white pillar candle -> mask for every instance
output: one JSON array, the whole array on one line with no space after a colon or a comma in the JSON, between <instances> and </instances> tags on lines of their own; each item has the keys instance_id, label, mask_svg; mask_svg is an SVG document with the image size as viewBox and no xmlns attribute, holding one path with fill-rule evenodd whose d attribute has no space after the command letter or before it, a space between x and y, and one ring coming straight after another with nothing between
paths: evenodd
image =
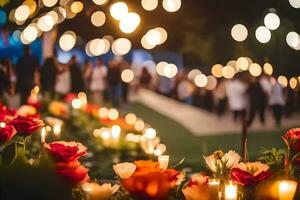
<instances>
[{"instance_id":1,"label":"white pillar candle","mask_svg":"<svg viewBox=\"0 0 300 200\"><path fill-rule=\"evenodd\" d=\"M219 180L215 179L210 179L209 182L210 198L212 200L218 200L219 198L220 182Z\"/></svg>"},{"instance_id":2,"label":"white pillar candle","mask_svg":"<svg viewBox=\"0 0 300 200\"><path fill-rule=\"evenodd\" d=\"M237 200L237 192L238 190L237 185L235 185L231 182L227 185L225 185L225 200Z\"/></svg>"},{"instance_id":3,"label":"white pillar candle","mask_svg":"<svg viewBox=\"0 0 300 200\"><path fill-rule=\"evenodd\" d=\"M41 131L41 142L43 145L46 141L46 129L44 126Z\"/></svg>"},{"instance_id":4,"label":"white pillar candle","mask_svg":"<svg viewBox=\"0 0 300 200\"><path fill-rule=\"evenodd\" d=\"M59 124L55 124L53 127L53 132L56 137L60 137L61 133L61 125Z\"/></svg>"},{"instance_id":5,"label":"white pillar candle","mask_svg":"<svg viewBox=\"0 0 300 200\"><path fill-rule=\"evenodd\" d=\"M297 182L289 180L284 180L279 182L279 200L293 200L296 192L297 186Z\"/></svg>"},{"instance_id":6,"label":"white pillar candle","mask_svg":"<svg viewBox=\"0 0 300 200\"><path fill-rule=\"evenodd\" d=\"M169 160L169 156L167 155L162 155L158 157L158 161L159 163L160 169L166 170L168 168Z\"/></svg>"}]
</instances>

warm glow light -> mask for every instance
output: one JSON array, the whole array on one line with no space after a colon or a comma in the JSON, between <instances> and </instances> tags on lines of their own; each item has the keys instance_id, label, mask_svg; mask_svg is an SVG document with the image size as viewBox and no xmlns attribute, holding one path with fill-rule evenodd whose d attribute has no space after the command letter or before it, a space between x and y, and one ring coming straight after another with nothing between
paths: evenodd
<instances>
[{"instance_id":1,"label":"warm glow light","mask_svg":"<svg viewBox=\"0 0 300 200\"><path fill-rule=\"evenodd\" d=\"M116 125L112 126L111 130L111 134L113 139L118 139L120 136L121 131L121 127L119 125Z\"/></svg>"},{"instance_id":2,"label":"warm glow light","mask_svg":"<svg viewBox=\"0 0 300 200\"><path fill-rule=\"evenodd\" d=\"M109 110L107 108L103 107L99 109L98 111L99 117L102 119L104 119L108 118L108 114Z\"/></svg>"},{"instance_id":3,"label":"warm glow light","mask_svg":"<svg viewBox=\"0 0 300 200\"><path fill-rule=\"evenodd\" d=\"M71 31L68 31L64 33L63 34L60 38L59 40L59 44L60 48L64 51L69 51L75 46L76 42L76 38L77 38L75 33Z\"/></svg>"},{"instance_id":4,"label":"warm glow light","mask_svg":"<svg viewBox=\"0 0 300 200\"><path fill-rule=\"evenodd\" d=\"M141 0L141 4L144 9L148 11L151 11L156 9L158 5L158 0Z\"/></svg>"},{"instance_id":5,"label":"warm glow light","mask_svg":"<svg viewBox=\"0 0 300 200\"><path fill-rule=\"evenodd\" d=\"M50 13L49 11L47 15L51 16L54 22L54 24L58 23L59 19L59 17L57 13L58 12L52 11L50 11Z\"/></svg>"},{"instance_id":6,"label":"warm glow light","mask_svg":"<svg viewBox=\"0 0 300 200\"><path fill-rule=\"evenodd\" d=\"M168 64L164 66L163 71L163 75L167 77L168 78L172 78L176 76L178 72L178 69L176 65L174 64Z\"/></svg>"},{"instance_id":7,"label":"warm glow light","mask_svg":"<svg viewBox=\"0 0 300 200\"><path fill-rule=\"evenodd\" d=\"M240 24L236 24L231 30L231 35L233 39L239 42L240 42L244 41L247 37L248 35L248 31L246 27L244 25Z\"/></svg>"},{"instance_id":8,"label":"warm glow light","mask_svg":"<svg viewBox=\"0 0 300 200\"><path fill-rule=\"evenodd\" d=\"M269 29L264 26L261 26L257 28L255 34L257 40L261 43L266 43L270 41L271 37L271 33Z\"/></svg>"},{"instance_id":9,"label":"warm glow light","mask_svg":"<svg viewBox=\"0 0 300 200\"><path fill-rule=\"evenodd\" d=\"M248 58L243 57L239 57L241 58L238 58L236 64L238 69L245 71L248 70L249 67L251 63L250 64L248 60L246 59Z\"/></svg>"},{"instance_id":10,"label":"warm glow light","mask_svg":"<svg viewBox=\"0 0 300 200\"><path fill-rule=\"evenodd\" d=\"M157 28L154 29L158 31L159 31L161 36L161 41L160 39L159 45L164 43L164 41L165 43L168 37L168 34L166 30L165 29L161 27L157 27Z\"/></svg>"},{"instance_id":11,"label":"warm glow light","mask_svg":"<svg viewBox=\"0 0 300 200\"><path fill-rule=\"evenodd\" d=\"M71 5L71 10L72 12L78 14L76 13L80 13L83 9L83 3L79 1L74 1Z\"/></svg>"},{"instance_id":12,"label":"warm glow light","mask_svg":"<svg viewBox=\"0 0 300 200\"><path fill-rule=\"evenodd\" d=\"M290 5L295 8L300 8L300 0L289 0Z\"/></svg>"},{"instance_id":13,"label":"warm glow light","mask_svg":"<svg viewBox=\"0 0 300 200\"><path fill-rule=\"evenodd\" d=\"M169 156L167 155L162 155L158 157L158 160L160 169L165 170L168 168L169 160Z\"/></svg>"},{"instance_id":14,"label":"warm glow light","mask_svg":"<svg viewBox=\"0 0 300 200\"><path fill-rule=\"evenodd\" d=\"M0 122L0 128L5 128L6 127L6 123L4 122Z\"/></svg>"},{"instance_id":15,"label":"warm glow light","mask_svg":"<svg viewBox=\"0 0 300 200\"><path fill-rule=\"evenodd\" d=\"M41 31L46 32L50 31L53 27L55 24L55 22L51 15L45 15L43 16L38 19L37 26Z\"/></svg>"},{"instance_id":16,"label":"warm glow light","mask_svg":"<svg viewBox=\"0 0 300 200\"><path fill-rule=\"evenodd\" d=\"M121 56L127 54L131 49L132 45L130 41L131 40L129 40L125 38L120 38L116 40L115 40L112 45L112 50L114 54Z\"/></svg>"},{"instance_id":17,"label":"warm glow light","mask_svg":"<svg viewBox=\"0 0 300 200\"><path fill-rule=\"evenodd\" d=\"M139 119L135 122L134 126L135 130L140 131L141 131L145 128L145 124L143 120Z\"/></svg>"},{"instance_id":18,"label":"warm glow light","mask_svg":"<svg viewBox=\"0 0 300 200\"><path fill-rule=\"evenodd\" d=\"M167 64L168 66L168 63L163 61L161 62L159 62L156 66L156 71L159 75L164 76L164 69Z\"/></svg>"},{"instance_id":19,"label":"warm glow light","mask_svg":"<svg viewBox=\"0 0 300 200\"><path fill-rule=\"evenodd\" d=\"M250 74L255 77L257 77L261 75L262 73L262 69L260 65L256 63L254 63L250 65L249 70Z\"/></svg>"},{"instance_id":20,"label":"warm glow light","mask_svg":"<svg viewBox=\"0 0 300 200\"><path fill-rule=\"evenodd\" d=\"M122 18L119 24L119 28L125 33L130 33L134 32L139 25L141 21L141 20L140 16L136 13L130 12L132 13L129 13Z\"/></svg>"},{"instance_id":21,"label":"warm glow light","mask_svg":"<svg viewBox=\"0 0 300 200\"><path fill-rule=\"evenodd\" d=\"M280 18L274 13L269 13L265 16L264 21L264 23L267 28L271 30L276 30L280 25Z\"/></svg>"},{"instance_id":22,"label":"warm glow light","mask_svg":"<svg viewBox=\"0 0 300 200\"><path fill-rule=\"evenodd\" d=\"M269 63L265 63L263 67L264 73L268 75L272 75L273 73L273 68L271 64Z\"/></svg>"},{"instance_id":23,"label":"warm glow light","mask_svg":"<svg viewBox=\"0 0 300 200\"><path fill-rule=\"evenodd\" d=\"M21 41L25 44L29 44L35 40L37 38L38 34L38 30L35 25L30 25L26 27L23 31L21 35Z\"/></svg>"},{"instance_id":24,"label":"warm glow light","mask_svg":"<svg viewBox=\"0 0 300 200\"><path fill-rule=\"evenodd\" d=\"M72 103L72 107L75 109L77 109L81 108L82 104L82 102L78 99L73 99L71 105Z\"/></svg>"},{"instance_id":25,"label":"warm glow light","mask_svg":"<svg viewBox=\"0 0 300 200\"><path fill-rule=\"evenodd\" d=\"M30 11L30 15L31 15L36 11L37 5L35 1L33 0L25 0L23 3L23 5L27 5L29 7Z\"/></svg>"},{"instance_id":26,"label":"warm glow light","mask_svg":"<svg viewBox=\"0 0 300 200\"><path fill-rule=\"evenodd\" d=\"M28 16L29 18L30 13L30 9L28 5L22 5L18 7L15 12L15 19L18 21L23 21L27 20Z\"/></svg>"},{"instance_id":27,"label":"warm glow light","mask_svg":"<svg viewBox=\"0 0 300 200\"><path fill-rule=\"evenodd\" d=\"M230 66L225 66L224 68L223 66L222 73L224 77L224 78L229 79L233 78L235 74L235 70L234 67Z\"/></svg>"},{"instance_id":28,"label":"warm glow light","mask_svg":"<svg viewBox=\"0 0 300 200\"><path fill-rule=\"evenodd\" d=\"M283 87L284 87L284 88L288 86L288 79L284 76L279 76L277 79L278 83Z\"/></svg>"},{"instance_id":29,"label":"warm glow light","mask_svg":"<svg viewBox=\"0 0 300 200\"><path fill-rule=\"evenodd\" d=\"M125 117L125 122L130 125L134 125L137 119L136 115L132 113L128 113Z\"/></svg>"},{"instance_id":30,"label":"warm glow light","mask_svg":"<svg viewBox=\"0 0 300 200\"><path fill-rule=\"evenodd\" d=\"M108 140L109 139L111 135L109 131L107 130L102 130L101 132L101 136L103 140Z\"/></svg>"},{"instance_id":31,"label":"warm glow light","mask_svg":"<svg viewBox=\"0 0 300 200\"><path fill-rule=\"evenodd\" d=\"M152 29L148 31L145 37L146 37L147 42L151 45L155 45L153 46L160 44L161 40L162 42L162 37L160 31L159 31L155 29Z\"/></svg>"},{"instance_id":32,"label":"warm glow light","mask_svg":"<svg viewBox=\"0 0 300 200\"><path fill-rule=\"evenodd\" d=\"M225 200L237 200L237 185L233 185L230 181L230 184L229 185L225 185Z\"/></svg>"},{"instance_id":33,"label":"warm glow light","mask_svg":"<svg viewBox=\"0 0 300 200\"><path fill-rule=\"evenodd\" d=\"M46 134L47 132L45 127L43 127L41 131L41 142L43 145L46 141Z\"/></svg>"},{"instance_id":34,"label":"warm glow light","mask_svg":"<svg viewBox=\"0 0 300 200\"><path fill-rule=\"evenodd\" d=\"M212 75L218 78L224 77L223 76L223 72L222 74L223 68L224 67L220 64L216 64L212 66L211 71Z\"/></svg>"},{"instance_id":35,"label":"warm glow light","mask_svg":"<svg viewBox=\"0 0 300 200\"><path fill-rule=\"evenodd\" d=\"M287 181L280 181L279 185L278 186L279 200L293 200L297 189L297 182L295 181L285 180Z\"/></svg>"},{"instance_id":36,"label":"warm glow light","mask_svg":"<svg viewBox=\"0 0 300 200\"><path fill-rule=\"evenodd\" d=\"M213 76L211 75L207 77L208 83L207 81L206 89L209 90L214 90L216 88L217 84L217 79Z\"/></svg>"},{"instance_id":37,"label":"warm glow light","mask_svg":"<svg viewBox=\"0 0 300 200\"><path fill-rule=\"evenodd\" d=\"M106 3L108 0L93 0L94 3L98 5L102 5Z\"/></svg>"},{"instance_id":38,"label":"warm glow light","mask_svg":"<svg viewBox=\"0 0 300 200\"><path fill-rule=\"evenodd\" d=\"M208 81L207 76L203 74L200 74L196 76L194 82L196 86L201 87L205 87L207 85Z\"/></svg>"},{"instance_id":39,"label":"warm glow light","mask_svg":"<svg viewBox=\"0 0 300 200\"><path fill-rule=\"evenodd\" d=\"M100 27L104 25L106 20L106 16L104 12L100 11L98 11L94 12L91 16L91 22L94 26L99 27Z\"/></svg>"},{"instance_id":40,"label":"warm glow light","mask_svg":"<svg viewBox=\"0 0 300 200\"><path fill-rule=\"evenodd\" d=\"M57 0L42 0L43 5L47 7L52 7L59 1Z\"/></svg>"},{"instance_id":41,"label":"warm glow light","mask_svg":"<svg viewBox=\"0 0 300 200\"><path fill-rule=\"evenodd\" d=\"M147 36L143 36L141 40L141 43L143 47L144 48L148 50L152 49L157 45L152 45L147 42L146 37Z\"/></svg>"},{"instance_id":42,"label":"warm glow light","mask_svg":"<svg viewBox=\"0 0 300 200\"><path fill-rule=\"evenodd\" d=\"M291 88L291 89L295 89L297 87L298 83L298 82L297 78L293 77L289 80L289 84Z\"/></svg>"},{"instance_id":43,"label":"warm glow light","mask_svg":"<svg viewBox=\"0 0 300 200\"><path fill-rule=\"evenodd\" d=\"M181 0L163 0L163 7L166 11L171 12L175 12L179 10L181 6Z\"/></svg>"},{"instance_id":44,"label":"warm glow light","mask_svg":"<svg viewBox=\"0 0 300 200\"><path fill-rule=\"evenodd\" d=\"M188 79L191 81L195 81L193 80L197 77L196 76L202 73L199 69L195 69L191 70L188 74Z\"/></svg>"},{"instance_id":45,"label":"warm glow light","mask_svg":"<svg viewBox=\"0 0 300 200\"><path fill-rule=\"evenodd\" d=\"M117 20L120 20L125 17L128 13L128 8L126 3L122 2L116 2L118 3L114 3L110 8L110 13L113 18Z\"/></svg>"},{"instance_id":46,"label":"warm glow light","mask_svg":"<svg viewBox=\"0 0 300 200\"><path fill-rule=\"evenodd\" d=\"M55 124L53 127L53 132L56 137L59 137L61 133L61 125L59 124Z\"/></svg>"},{"instance_id":47,"label":"warm glow light","mask_svg":"<svg viewBox=\"0 0 300 200\"><path fill-rule=\"evenodd\" d=\"M286 41L289 46L294 49L295 49L299 46L300 42L300 37L298 33L294 32L289 32L286 37Z\"/></svg>"},{"instance_id":48,"label":"warm glow light","mask_svg":"<svg viewBox=\"0 0 300 200\"><path fill-rule=\"evenodd\" d=\"M126 70L123 70L121 74L121 78L123 82L128 83L132 82L134 78L134 73L133 71L129 69L124 69Z\"/></svg>"},{"instance_id":49,"label":"warm glow light","mask_svg":"<svg viewBox=\"0 0 300 200\"><path fill-rule=\"evenodd\" d=\"M157 134L155 129L151 128L147 128L149 129L146 129L145 134L146 138L149 139L154 139L155 138Z\"/></svg>"},{"instance_id":50,"label":"warm glow light","mask_svg":"<svg viewBox=\"0 0 300 200\"><path fill-rule=\"evenodd\" d=\"M89 42L89 52L94 56L99 56L106 53L107 44L106 43L103 39L95 39Z\"/></svg>"},{"instance_id":51,"label":"warm glow light","mask_svg":"<svg viewBox=\"0 0 300 200\"><path fill-rule=\"evenodd\" d=\"M110 110L109 108L108 114L108 118L112 120L114 120L118 119L119 115L119 113L117 109L113 108L111 108Z\"/></svg>"}]
</instances>

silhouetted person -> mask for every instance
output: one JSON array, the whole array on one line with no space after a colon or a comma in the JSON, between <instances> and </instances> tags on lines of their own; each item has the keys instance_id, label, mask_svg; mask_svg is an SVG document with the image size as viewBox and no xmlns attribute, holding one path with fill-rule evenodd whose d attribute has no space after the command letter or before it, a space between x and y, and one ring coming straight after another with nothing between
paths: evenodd
<instances>
[{"instance_id":1,"label":"silhouetted person","mask_svg":"<svg viewBox=\"0 0 300 200\"><path fill-rule=\"evenodd\" d=\"M9 79L6 73L5 72L4 66L2 61L0 68L0 101L3 96L4 92L8 89L9 85L10 81L9 83Z\"/></svg>"},{"instance_id":2,"label":"silhouetted person","mask_svg":"<svg viewBox=\"0 0 300 200\"><path fill-rule=\"evenodd\" d=\"M151 83L152 79L152 75L151 75L146 67L143 67L142 70L141 75L139 79L139 85L144 88L148 88L149 90Z\"/></svg>"},{"instance_id":3,"label":"silhouetted person","mask_svg":"<svg viewBox=\"0 0 300 200\"><path fill-rule=\"evenodd\" d=\"M31 90L34 86L34 76L38 69L38 60L36 56L32 55L29 46L25 46L23 50L24 51L24 55L20 59L16 66L17 84L17 88L20 93L21 97L21 104L25 104L27 102L27 98L29 97Z\"/></svg>"},{"instance_id":4,"label":"silhouetted person","mask_svg":"<svg viewBox=\"0 0 300 200\"><path fill-rule=\"evenodd\" d=\"M76 56L72 56L71 60L70 61L70 65L71 83L71 92L73 93L77 93L85 91L84 84L84 82L82 72L78 63L77 64L77 60Z\"/></svg>"},{"instance_id":5,"label":"silhouetted person","mask_svg":"<svg viewBox=\"0 0 300 200\"><path fill-rule=\"evenodd\" d=\"M42 91L45 92L50 93L48 94L53 95L54 94L56 79L57 70L55 65L54 58L47 58L45 61L45 62L40 71L41 71L41 81Z\"/></svg>"},{"instance_id":6,"label":"silhouetted person","mask_svg":"<svg viewBox=\"0 0 300 200\"><path fill-rule=\"evenodd\" d=\"M270 97L269 99L269 103L272 108L274 118L278 127L279 126L281 125L281 121L283 113L283 111L285 104L285 96L283 87L277 82L272 86Z\"/></svg>"},{"instance_id":7,"label":"silhouetted person","mask_svg":"<svg viewBox=\"0 0 300 200\"><path fill-rule=\"evenodd\" d=\"M104 96L104 92L106 89L106 82L105 82L107 75L107 67L105 66L103 61L99 58L98 58L96 62L96 64L94 68L92 68L91 73L91 77L90 90L92 93L92 97L93 103L98 104L101 102L102 102Z\"/></svg>"},{"instance_id":8,"label":"silhouetted person","mask_svg":"<svg viewBox=\"0 0 300 200\"><path fill-rule=\"evenodd\" d=\"M107 75L108 91L109 100L112 102L113 106L117 107L119 104L122 93L121 74L121 68L118 62L114 61L110 61Z\"/></svg>"},{"instance_id":9,"label":"silhouetted person","mask_svg":"<svg viewBox=\"0 0 300 200\"><path fill-rule=\"evenodd\" d=\"M253 79L252 83L250 83L250 85L247 92L248 92L249 97L250 109L248 124L249 127L252 123L257 113L259 114L261 124L263 124L264 126L265 120L265 110L266 106L267 96L264 91L261 85L257 79Z\"/></svg>"}]
</instances>

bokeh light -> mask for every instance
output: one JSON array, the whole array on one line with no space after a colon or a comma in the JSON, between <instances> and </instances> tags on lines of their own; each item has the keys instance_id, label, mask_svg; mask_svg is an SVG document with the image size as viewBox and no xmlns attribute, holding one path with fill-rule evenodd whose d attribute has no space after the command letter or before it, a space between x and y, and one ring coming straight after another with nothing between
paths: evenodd
<instances>
[{"instance_id":1,"label":"bokeh light","mask_svg":"<svg viewBox=\"0 0 300 200\"><path fill-rule=\"evenodd\" d=\"M111 120L115 120L119 118L119 113L117 109L114 108L110 108L112 109L109 109L108 114L108 118Z\"/></svg>"},{"instance_id":2,"label":"bokeh light","mask_svg":"<svg viewBox=\"0 0 300 200\"><path fill-rule=\"evenodd\" d=\"M104 107L101 107L98 111L99 116L101 119L105 119L108 118L108 114L109 112L108 108Z\"/></svg>"},{"instance_id":3,"label":"bokeh light","mask_svg":"<svg viewBox=\"0 0 300 200\"><path fill-rule=\"evenodd\" d=\"M73 99L71 103L73 108L76 109L77 109L81 108L82 104L83 103L79 100L81 99Z\"/></svg>"},{"instance_id":4,"label":"bokeh light","mask_svg":"<svg viewBox=\"0 0 300 200\"><path fill-rule=\"evenodd\" d=\"M188 76L187 76L190 81L194 81L197 75L201 74L202 72L198 69L195 69L191 70L188 74Z\"/></svg>"},{"instance_id":5,"label":"bokeh light","mask_svg":"<svg viewBox=\"0 0 300 200\"><path fill-rule=\"evenodd\" d=\"M119 24L119 28L125 33L130 33L134 32L139 25L141 21L141 19L139 15L136 13L132 12L130 13L129 13L122 18Z\"/></svg>"},{"instance_id":6,"label":"bokeh light","mask_svg":"<svg viewBox=\"0 0 300 200\"><path fill-rule=\"evenodd\" d=\"M30 44L32 42L37 38L38 34L38 30L36 26L34 25L28 25L23 31L21 35L21 40L23 44Z\"/></svg>"},{"instance_id":7,"label":"bokeh light","mask_svg":"<svg viewBox=\"0 0 300 200\"><path fill-rule=\"evenodd\" d=\"M246 27L244 25L240 24L236 24L231 30L231 35L234 40L238 42L242 42L242 41L246 40L246 39L248 35L248 31Z\"/></svg>"},{"instance_id":8,"label":"bokeh light","mask_svg":"<svg viewBox=\"0 0 300 200\"><path fill-rule=\"evenodd\" d=\"M146 41L151 45L157 46L155 45L157 45L161 42L162 38L162 37L159 31L155 29L152 29L147 32L145 38L146 36Z\"/></svg>"},{"instance_id":9,"label":"bokeh light","mask_svg":"<svg viewBox=\"0 0 300 200\"><path fill-rule=\"evenodd\" d=\"M178 69L176 65L174 64L168 64L164 66L163 71L163 75L168 78L172 78L176 76L178 72Z\"/></svg>"},{"instance_id":10,"label":"bokeh light","mask_svg":"<svg viewBox=\"0 0 300 200\"><path fill-rule=\"evenodd\" d=\"M166 65L169 65L167 64L169 63L163 61L159 62L156 66L156 70L157 74L161 75L159 76L164 76L164 69Z\"/></svg>"},{"instance_id":11,"label":"bokeh light","mask_svg":"<svg viewBox=\"0 0 300 200\"><path fill-rule=\"evenodd\" d=\"M125 17L128 13L128 7L126 3L122 2L119 2L112 4L110 8L110 13L113 18L117 20L120 20Z\"/></svg>"},{"instance_id":12,"label":"bokeh light","mask_svg":"<svg viewBox=\"0 0 300 200\"><path fill-rule=\"evenodd\" d=\"M272 75L273 73L273 68L271 64L269 63L265 63L263 67L264 73L268 75Z\"/></svg>"},{"instance_id":13,"label":"bokeh light","mask_svg":"<svg viewBox=\"0 0 300 200\"><path fill-rule=\"evenodd\" d=\"M108 2L108 0L93 0L94 3L98 5L102 5Z\"/></svg>"},{"instance_id":14,"label":"bokeh light","mask_svg":"<svg viewBox=\"0 0 300 200\"><path fill-rule=\"evenodd\" d=\"M261 75L262 73L262 69L260 65L256 63L252 63L249 68L249 72L252 76L257 77Z\"/></svg>"},{"instance_id":15,"label":"bokeh light","mask_svg":"<svg viewBox=\"0 0 300 200\"><path fill-rule=\"evenodd\" d=\"M283 87L284 87L284 88L288 86L288 79L284 76L279 76L277 79L278 83Z\"/></svg>"},{"instance_id":16,"label":"bokeh light","mask_svg":"<svg viewBox=\"0 0 300 200\"><path fill-rule=\"evenodd\" d=\"M244 71L248 70L249 67L251 63L249 63L248 59L244 57L240 57L239 59L238 57L236 64L238 69Z\"/></svg>"},{"instance_id":17,"label":"bokeh light","mask_svg":"<svg viewBox=\"0 0 300 200\"><path fill-rule=\"evenodd\" d=\"M136 115L132 113L128 113L125 117L125 122L130 125L134 125L137 119Z\"/></svg>"},{"instance_id":18,"label":"bokeh light","mask_svg":"<svg viewBox=\"0 0 300 200\"><path fill-rule=\"evenodd\" d=\"M88 44L89 52L94 56L99 56L106 53L106 47L107 49L106 45L107 45L103 39L97 39L99 38L91 40Z\"/></svg>"},{"instance_id":19,"label":"bokeh light","mask_svg":"<svg viewBox=\"0 0 300 200\"><path fill-rule=\"evenodd\" d=\"M43 5L47 7L52 7L57 4L58 0L42 0Z\"/></svg>"},{"instance_id":20,"label":"bokeh light","mask_svg":"<svg viewBox=\"0 0 300 200\"><path fill-rule=\"evenodd\" d=\"M264 26L261 26L257 28L255 34L257 40L261 43L266 43L270 41L271 37L271 33L269 29Z\"/></svg>"},{"instance_id":21,"label":"bokeh light","mask_svg":"<svg viewBox=\"0 0 300 200\"><path fill-rule=\"evenodd\" d=\"M181 6L181 0L163 0L163 7L166 11L171 12L175 12L179 10Z\"/></svg>"},{"instance_id":22,"label":"bokeh light","mask_svg":"<svg viewBox=\"0 0 300 200\"><path fill-rule=\"evenodd\" d=\"M75 33L72 31L68 31L67 32L63 33L63 35L61 36L59 40L59 44L60 48L64 51L69 51L75 46L77 38Z\"/></svg>"},{"instance_id":23,"label":"bokeh light","mask_svg":"<svg viewBox=\"0 0 300 200\"><path fill-rule=\"evenodd\" d=\"M104 25L106 20L106 16L104 12L100 11L98 11L94 12L91 16L91 22L94 26L99 27L100 27Z\"/></svg>"},{"instance_id":24,"label":"bokeh light","mask_svg":"<svg viewBox=\"0 0 300 200\"><path fill-rule=\"evenodd\" d=\"M26 5L20 5L15 11L15 19L18 21L23 21L27 20L28 16L29 18L30 12L30 8Z\"/></svg>"},{"instance_id":25,"label":"bokeh light","mask_svg":"<svg viewBox=\"0 0 300 200\"><path fill-rule=\"evenodd\" d=\"M289 46L294 49L298 48L296 47L299 46L300 42L300 37L298 33L294 32L289 32L286 37L286 41Z\"/></svg>"},{"instance_id":26,"label":"bokeh light","mask_svg":"<svg viewBox=\"0 0 300 200\"><path fill-rule=\"evenodd\" d=\"M164 41L165 43L168 37L168 34L166 30L165 29L161 27L157 27L157 28L154 29L158 31L159 31L161 36L161 42L160 40L159 45L164 43Z\"/></svg>"},{"instance_id":27,"label":"bokeh light","mask_svg":"<svg viewBox=\"0 0 300 200\"><path fill-rule=\"evenodd\" d=\"M36 12L37 7L37 3L33 0L25 0L23 3L23 5L27 5L29 7L30 11L30 15L34 14L35 10Z\"/></svg>"},{"instance_id":28,"label":"bokeh light","mask_svg":"<svg viewBox=\"0 0 300 200\"><path fill-rule=\"evenodd\" d=\"M214 90L216 88L217 84L217 80L214 76L210 75L207 77L207 81L208 80L206 87L207 90Z\"/></svg>"},{"instance_id":29,"label":"bokeh light","mask_svg":"<svg viewBox=\"0 0 300 200\"><path fill-rule=\"evenodd\" d=\"M297 87L298 83L298 82L297 78L293 77L289 80L289 87L290 85L291 89L295 89Z\"/></svg>"},{"instance_id":30,"label":"bokeh light","mask_svg":"<svg viewBox=\"0 0 300 200\"><path fill-rule=\"evenodd\" d=\"M51 15L45 15L43 16L38 19L37 26L41 31L46 32L50 31L53 27L55 24L55 22Z\"/></svg>"},{"instance_id":31,"label":"bokeh light","mask_svg":"<svg viewBox=\"0 0 300 200\"><path fill-rule=\"evenodd\" d=\"M224 77L223 76L223 72L222 74L223 66L220 64L216 64L212 66L211 71L212 75L218 78Z\"/></svg>"},{"instance_id":32,"label":"bokeh light","mask_svg":"<svg viewBox=\"0 0 300 200\"><path fill-rule=\"evenodd\" d=\"M115 55L119 55L120 56L125 55L130 52L132 45L130 41L131 40L129 40L125 38L120 38L116 40L115 40L112 45L112 50Z\"/></svg>"},{"instance_id":33,"label":"bokeh light","mask_svg":"<svg viewBox=\"0 0 300 200\"><path fill-rule=\"evenodd\" d=\"M133 71L129 69L124 69L126 70L123 70L121 74L121 78L123 82L128 83L132 82L134 78L134 73Z\"/></svg>"},{"instance_id":34,"label":"bokeh light","mask_svg":"<svg viewBox=\"0 0 300 200\"><path fill-rule=\"evenodd\" d=\"M272 30L276 30L280 25L280 19L278 15L274 13L269 13L265 16L264 20L264 24L268 29Z\"/></svg>"},{"instance_id":35,"label":"bokeh light","mask_svg":"<svg viewBox=\"0 0 300 200\"><path fill-rule=\"evenodd\" d=\"M145 124L143 120L139 119L137 120L136 121L134 125L135 130L140 131L141 131L145 128Z\"/></svg>"},{"instance_id":36,"label":"bokeh light","mask_svg":"<svg viewBox=\"0 0 300 200\"><path fill-rule=\"evenodd\" d=\"M289 0L290 5L295 8L300 8L300 0Z\"/></svg>"},{"instance_id":37,"label":"bokeh light","mask_svg":"<svg viewBox=\"0 0 300 200\"><path fill-rule=\"evenodd\" d=\"M71 5L71 10L72 12L78 14L76 13L80 13L83 9L83 3L79 1L74 1Z\"/></svg>"},{"instance_id":38,"label":"bokeh light","mask_svg":"<svg viewBox=\"0 0 300 200\"><path fill-rule=\"evenodd\" d=\"M157 45L153 45L149 44L147 40L146 41L146 36L143 36L141 40L141 44L143 47L144 48L148 50L152 49Z\"/></svg>"},{"instance_id":39,"label":"bokeh light","mask_svg":"<svg viewBox=\"0 0 300 200\"><path fill-rule=\"evenodd\" d=\"M144 9L148 11L151 11L156 9L158 5L158 0L141 0L141 4Z\"/></svg>"},{"instance_id":40,"label":"bokeh light","mask_svg":"<svg viewBox=\"0 0 300 200\"><path fill-rule=\"evenodd\" d=\"M194 82L196 86L201 87L201 88L206 86L208 82L208 80L207 76L203 74L200 74L196 76Z\"/></svg>"},{"instance_id":41,"label":"bokeh light","mask_svg":"<svg viewBox=\"0 0 300 200\"><path fill-rule=\"evenodd\" d=\"M235 68L231 66L224 66L222 70L223 77L227 79L230 79L234 77L235 73Z\"/></svg>"}]
</instances>

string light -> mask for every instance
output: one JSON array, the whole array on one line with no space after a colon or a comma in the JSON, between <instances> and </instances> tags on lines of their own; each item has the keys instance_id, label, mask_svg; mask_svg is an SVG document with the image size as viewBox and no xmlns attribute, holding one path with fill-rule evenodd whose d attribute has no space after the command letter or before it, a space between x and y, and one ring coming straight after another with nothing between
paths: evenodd
<instances>
[{"instance_id":1,"label":"string light","mask_svg":"<svg viewBox=\"0 0 300 200\"><path fill-rule=\"evenodd\" d=\"M231 34L232 38L238 42L242 42L242 41L246 40L246 39L248 35L248 31L246 27L244 25L240 24L236 24L231 30Z\"/></svg>"}]
</instances>

